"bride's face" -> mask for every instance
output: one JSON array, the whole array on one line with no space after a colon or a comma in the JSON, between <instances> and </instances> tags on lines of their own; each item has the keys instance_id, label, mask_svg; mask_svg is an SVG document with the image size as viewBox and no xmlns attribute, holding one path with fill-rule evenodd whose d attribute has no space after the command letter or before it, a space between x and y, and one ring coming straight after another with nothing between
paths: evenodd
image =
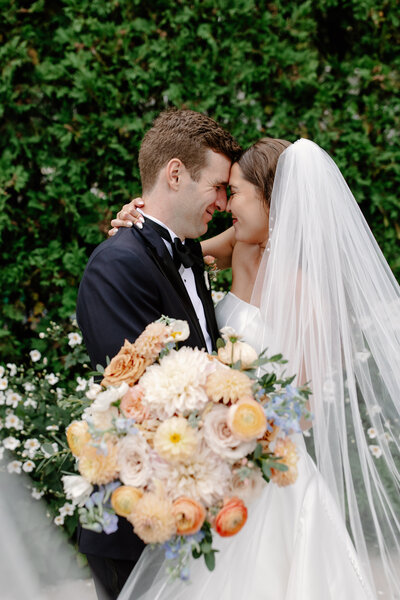
<instances>
[{"instance_id":1,"label":"bride's face","mask_svg":"<svg viewBox=\"0 0 400 600\"><path fill-rule=\"evenodd\" d=\"M258 188L244 178L241 168L236 162L231 169L229 182L230 192L230 198L227 207L227 211L231 213L234 227L236 240L251 244L262 244L266 242L268 238L268 230L269 226L268 209L265 205L261 192Z\"/></svg>"}]
</instances>

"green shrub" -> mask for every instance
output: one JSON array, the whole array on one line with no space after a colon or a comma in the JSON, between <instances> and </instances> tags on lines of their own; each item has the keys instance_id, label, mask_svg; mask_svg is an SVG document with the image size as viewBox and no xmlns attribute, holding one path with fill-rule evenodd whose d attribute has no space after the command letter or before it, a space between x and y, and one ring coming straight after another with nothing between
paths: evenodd
<instances>
[{"instance_id":1,"label":"green shrub","mask_svg":"<svg viewBox=\"0 0 400 600\"><path fill-rule=\"evenodd\" d=\"M60 323L74 312L78 283L90 252L104 237L112 214L140 189L136 156L141 138L156 114L167 106L189 107L209 114L226 126L245 147L263 134L293 140L301 136L312 138L334 156L357 198L397 278L400 274L400 259L396 248L400 237L398 189L400 177L400 145L397 135L400 107L396 97L399 82L398 59L393 50L398 43L399 19L395 0L315 0L265 3L247 0L180 0L176 2L128 0L40 0L30 3L0 0L2 19L0 27L1 97L0 222L3 262L0 277L2 303L0 330L1 354L9 360L22 360L32 346L33 330L53 319ZM210 229L211 233L225 226L226 220L219 217Z\"/></svg>"}]
</instances>

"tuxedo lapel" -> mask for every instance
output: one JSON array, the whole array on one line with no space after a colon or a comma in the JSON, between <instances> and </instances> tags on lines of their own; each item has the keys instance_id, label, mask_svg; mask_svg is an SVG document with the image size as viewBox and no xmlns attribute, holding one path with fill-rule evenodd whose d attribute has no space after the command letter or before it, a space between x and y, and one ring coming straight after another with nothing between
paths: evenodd
<instances>
[{"instance_id":1,"label":"tuxedo lapel","mask_svg":"<svg viewBox=\"0 0 400 600\"><path fill-rule=\"evenodd\" d=\"M170 254L161 236L154 230L150 227L145 227L141 230L135 228L135 232L139 233L145 245L147 251L153 259L162 274L172 285L179 295L182 302L186 310L191 316L191 327L194 327L203 347L206 347L205 339L192 303L186 288ZM201 301L203 298L199 294Z\"/></svg>"},{"instance_id":2,"label":"tuxedo lapel","mask_svg":"<svg viewBox=\"0 0 400 600\"><path fill-rule=\"evenodd\" d=\"M209 284L208 274L201 265L205 264L204 263L200 243L191 241L192 252L195 252L200 259L202 260L193 266L193 270L195 278L197 292L202 302L206 319L208 331L210 335L213 347L214 349L216 346L216 341L219 336L219 333L215 315L215 311L209 287L206 284L206 279Z\"/></svg>"}]
</instances>

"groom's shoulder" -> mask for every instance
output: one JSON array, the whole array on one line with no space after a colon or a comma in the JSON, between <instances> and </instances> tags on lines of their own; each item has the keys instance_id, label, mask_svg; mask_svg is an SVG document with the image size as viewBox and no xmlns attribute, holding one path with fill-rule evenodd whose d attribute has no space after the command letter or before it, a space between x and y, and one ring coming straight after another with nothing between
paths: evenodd
<instances>
[{"instance_id":1,"label":"groom's shoulder","mask_svg":"<svg viewBox=\"0 0 400 600\"><path fill-rule=\"evenodd\" d=\"M117 234L104 241L95 248L88 261L87 268L92 264L102 262L108 263L111 261L131 261L134 256L142 260L146 260L147 254L145 245L142 240L139 232L133 228L125 228L119 230Z\"/></svg>"}]
</instances>

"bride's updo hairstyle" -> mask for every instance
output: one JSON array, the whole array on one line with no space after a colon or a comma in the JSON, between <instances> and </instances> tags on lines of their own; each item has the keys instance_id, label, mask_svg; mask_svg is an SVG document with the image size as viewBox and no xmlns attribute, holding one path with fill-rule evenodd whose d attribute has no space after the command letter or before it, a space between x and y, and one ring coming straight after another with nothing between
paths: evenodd
<instances>
[{"instance_id":1,"label":"bride's updo hairstyle","mask_svg":"<svg viewBox=\"0 0 400 600\"><path fill-rule=\"evenodd\" d=\"M262 194L265 206L269 209L274 179L278 160L280 155L291 143L285 140L265 137L259 140L247 149L240 158L238 162L243 174L244 178L258 188Z\"/></svg>"}]
</instances>

